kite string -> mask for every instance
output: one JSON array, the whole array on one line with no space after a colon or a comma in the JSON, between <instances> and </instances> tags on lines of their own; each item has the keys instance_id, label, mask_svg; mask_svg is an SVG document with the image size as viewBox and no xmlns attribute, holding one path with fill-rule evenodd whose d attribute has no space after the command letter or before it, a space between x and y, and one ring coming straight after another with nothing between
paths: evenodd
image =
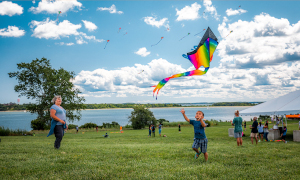
<instances>
[{"instance_id":1,"label":"kite string","mask_svg":"<svg viewBox=\"0 0 300 180\"><path fill-rule=\"evenodd\" d=\"M157 43L153 45L151 45L151 47L156 45L163 39L159 39L161 40Z\"/></svg>"},{"instance_id":2,"label":"kite string","mask_svg":"<svg viewBox=\"0 0 300 180\"><path fill-rule=\"evenodd\" d=\"M208 66L204 71L198 70L200 69L195 70L182 73L173 75L169 77L165 78L158 83L157 85L152 86L150 87L155 87L155 89L153 91L153 98L156 91L156 99L157 101L157 96L161 88L164 87L164 86L170 79L186 76L203 75L206 74L209 68Z\"/></svg>"},{"instance_id":3,"label":"kite string","mask_svg":"<svg viewBox=\"0 0 300 180\"><path fill-rule=\"evenodd\" d=\"M104 48L105 49L108 43L109 42L107 42Z\"/></svg>"}]
</instances>

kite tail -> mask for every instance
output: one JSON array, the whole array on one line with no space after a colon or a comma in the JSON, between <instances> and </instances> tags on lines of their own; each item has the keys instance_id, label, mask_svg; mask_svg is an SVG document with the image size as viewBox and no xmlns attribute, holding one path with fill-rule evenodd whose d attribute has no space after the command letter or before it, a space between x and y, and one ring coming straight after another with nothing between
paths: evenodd
<instances>
[{"instance_id":1,"label":"kite tail","mask_svg":"<svg viewBox=\"0 0 300 180\"><path fill-rule=\"evenodd\" d=\"M109 42L107 42L104 48L105 50L106 48L106 47L108 43Z\"/></svg>"},{"instance_id":2,"label":"kite tail","mask_svg":"<svg viewBox=\"0 0 300 180\"><path fill-rule=\"evenodd\" d=\"M190 71L183 73L173 75L162 80L156 85L150 87L155 87L155 89L153 91L153 98L156 91L156 99L157 101L157 96L161 88L165 86L164 85L171 79L185 76L203 75L206 74L209 68L208 66L204 71L198 70L199 69L191 71Z\"/></svg>"}]
</instances>

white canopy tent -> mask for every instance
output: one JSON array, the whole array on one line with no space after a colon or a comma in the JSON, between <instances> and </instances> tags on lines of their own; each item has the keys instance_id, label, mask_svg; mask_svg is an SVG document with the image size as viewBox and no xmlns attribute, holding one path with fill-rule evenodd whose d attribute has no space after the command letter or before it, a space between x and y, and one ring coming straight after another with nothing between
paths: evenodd
<instances>
[{"instance_id":1,"label":"white canopy tent","mask_svg":"<svg viewBox=\"0 0 300 180\"><path fill-rule=\"evenodd\" d=\"M240 115L252 115L250 116L257 115L276 115L276 116L280 115L299 114L300 114L300 89L296 91L292 92L283 96L276 98L250 108L240 111ZM282 125L283 127L283 123L282 121ZM287 120L286 123L287 125Z\"/></svg>"},{"instance_id":2,"label":"white canopy tent","mask_svg":"<svg viewBox=\"0 0 300 180\"><path fill-rule=\"evenodd\" d=\"M296 114L300 114L300 89L296 91L292 92L283 96L276 98L250 108L240 111L240 115L281 115Z\"/></svg>"}]
</instances>

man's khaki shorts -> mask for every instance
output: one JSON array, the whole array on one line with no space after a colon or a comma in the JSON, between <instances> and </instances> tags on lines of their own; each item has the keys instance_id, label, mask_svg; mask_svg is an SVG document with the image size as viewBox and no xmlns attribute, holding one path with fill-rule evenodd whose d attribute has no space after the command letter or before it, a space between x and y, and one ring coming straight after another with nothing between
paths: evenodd
<instances>
[{"instance_id":1,"label":"man's khaki shorts","mask_svg":"<svg viewBox=\"0 0 300 180\"><path fill-rule=\"evenodd\" d=\"M257 134L259 133L252 133L251 132L250 137L257 137Z\"/></svg>"}]
</instances>

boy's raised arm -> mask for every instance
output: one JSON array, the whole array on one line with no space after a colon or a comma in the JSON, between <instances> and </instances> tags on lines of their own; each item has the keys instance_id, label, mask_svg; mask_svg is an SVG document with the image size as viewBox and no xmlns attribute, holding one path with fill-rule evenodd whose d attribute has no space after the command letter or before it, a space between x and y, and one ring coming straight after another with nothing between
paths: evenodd
<instances>
[{"instance_id":1,"label":"boy's raised arm","mask_svg":"<svg viewBox=\"0 0 300 180\"><path fill-rule=\"evenodd\" d=\"M200 124L201 122L202 127L206 127L206 125L202 119L200 119Z\"/></svg>"},{"instance_id":2,"label":"boy's raised arm","mask_svg":"<svg viewBox=\"0 0 300 180\"><path fill-rule=\"evenodd\" d=\"M183 114L184 119L188 122L190 122L190 121L185 114L184 108L182 108L180 112Z\"/></svg>"}]
</instances>

